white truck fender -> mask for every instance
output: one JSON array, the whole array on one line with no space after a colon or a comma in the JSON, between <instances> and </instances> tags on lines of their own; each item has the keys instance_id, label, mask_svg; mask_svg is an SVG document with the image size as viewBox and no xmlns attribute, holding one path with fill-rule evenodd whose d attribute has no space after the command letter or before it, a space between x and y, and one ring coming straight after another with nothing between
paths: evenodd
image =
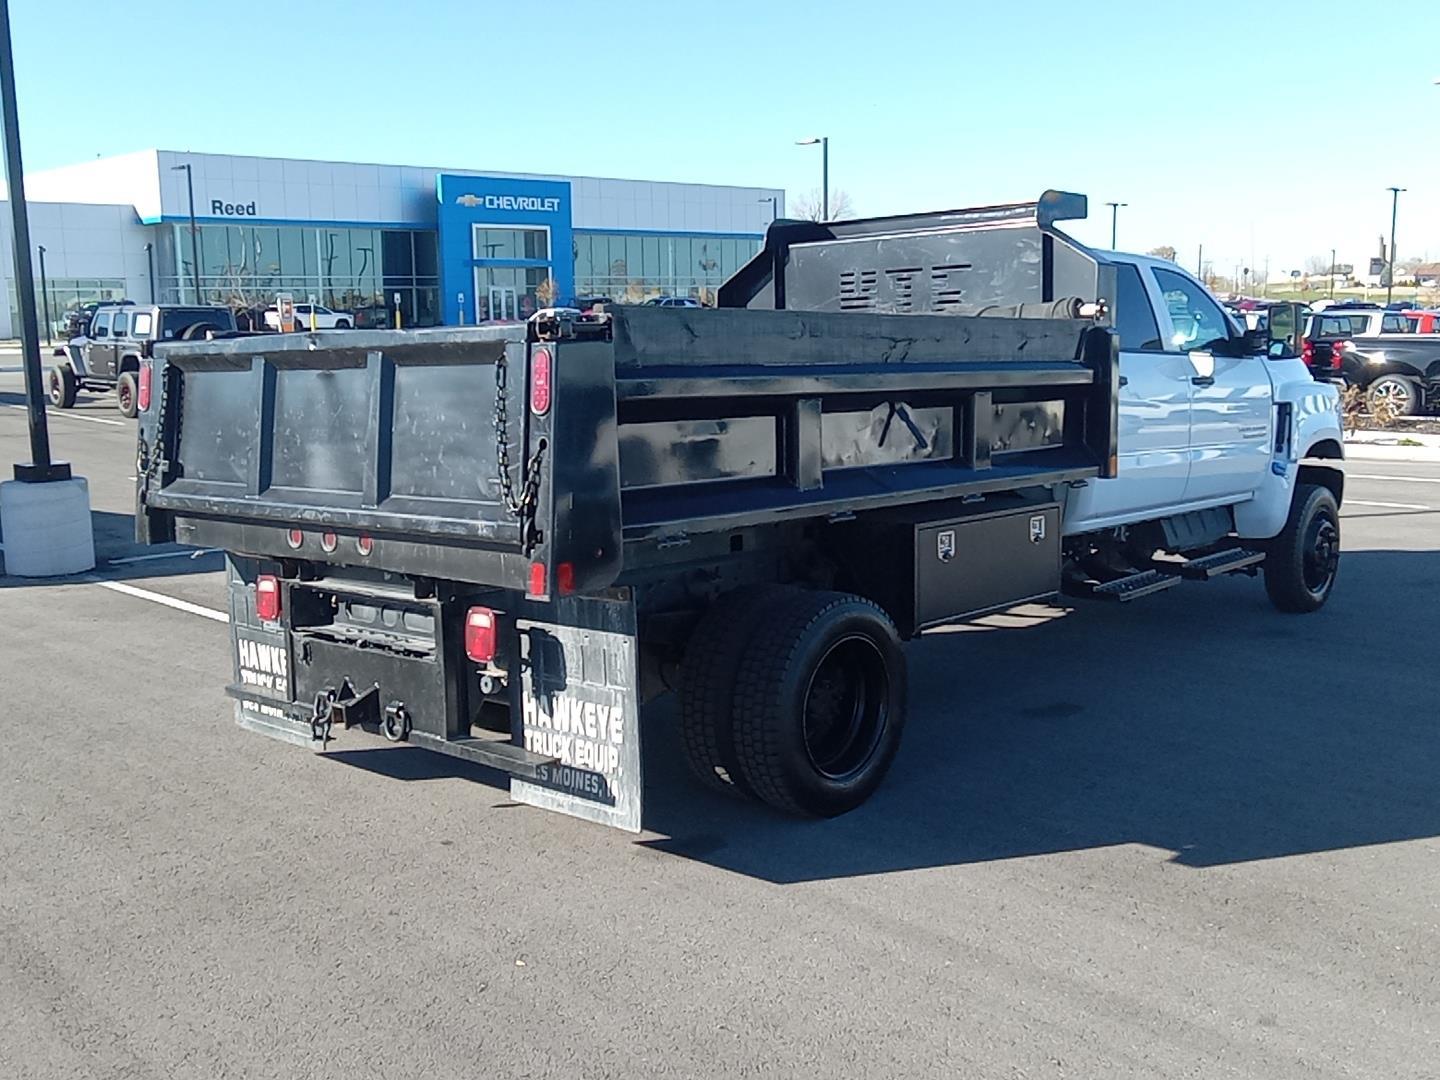
<instances>
[{"instance_id":1,"label":"white truck fender","mask_svg":"<svg viewBox=\"0 0 1440 1080\"><path fill-rule=\"evenodd\" d=\"M1252 499L1233 507L1237 534L1242 538L1269 539L1279 534L1288 518L1294 491L1301 475L1303 458L1343 459L1343 425L1339 391L1334 384L1315 380L1299 360L1292 363L1272 364L1276 430L1269 471L1257 485ZM1336 484L1337 502L1342 487Z\"/></svg>"}]
</instances>

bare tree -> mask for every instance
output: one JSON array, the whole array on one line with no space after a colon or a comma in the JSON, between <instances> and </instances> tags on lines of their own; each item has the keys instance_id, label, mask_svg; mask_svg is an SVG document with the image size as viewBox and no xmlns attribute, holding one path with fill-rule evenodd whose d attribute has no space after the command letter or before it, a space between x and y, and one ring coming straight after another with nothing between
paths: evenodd
<instances>
[{"instance_id":1,"label":"bare tree","mask_svg":"<svg viewBox=\"0 0 1440 1080\"><path fill-rule=\"evenodd\" d=\"M1172 246L1166 245L1162 245L1150 250L1147 254L1154 257L1174 262L1176 259L1176 249Z\"/></svg>"},{"instance_id":2,"label":"bare tree","mask_svg":"<svg viewBox=\"0 0 1440 1080\"><path fill-rule=\"evenodd\" d=\"M821 190L817 188L796 197L790 205L787 216L798 220L821 221L825 215ZM841 220L855 216L856 211L853 202L846 192L837 189L831 191L829 201L829 220Z\"/></svg>"},{"instance_id":3,"label":"bare tree","mask_svg":"<svg viewBox=\"0 0 1440 1080\"><path fill-rule=\"evenodd\" d=\"M1329 256L1322 255L1307 256L1304 262L1304 270L1308 275L1321 276L1328 275L1331 268L1331 260Z\"/></svg>"}]
</instances>

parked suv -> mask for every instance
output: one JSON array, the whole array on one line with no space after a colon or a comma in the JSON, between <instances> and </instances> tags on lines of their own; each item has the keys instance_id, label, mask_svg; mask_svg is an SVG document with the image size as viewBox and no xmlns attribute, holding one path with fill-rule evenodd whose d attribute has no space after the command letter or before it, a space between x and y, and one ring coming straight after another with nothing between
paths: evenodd
<instances>
[{"instance_id":1,"label":"parked suv","mask_svg":"<svg viewBox=\"0 0 1440 1080\"><path fill-rule=\"evenodd\" d=\"M314 325L316 329L350 329L354 324L354 318L347 312L337 312L322 305L305 303L295 303L294 308L296 324L303 331L308 331L311 327L313 307ZM280 327L280 318L278 310L272 306L264 314L265 325L270 329L279 331Z\"/></svg>"},{"instance_id":2,"label":"parked suv","mask_svg":"<svg viewBox=\"0 0 1440 1080\"><path fill-rule=\"evenodd\" d=\"M49 401L57 408L72 408L78 390L116 390L118 408L124 416L133 418L138 410L141 364L150 358L155 341L200 340L210 335L236 332L236 323L230 308L193 305L138 305L130 302L98 305L89 322L88 332L55 349L47 381Z\"/></svg>"}]
</instances>

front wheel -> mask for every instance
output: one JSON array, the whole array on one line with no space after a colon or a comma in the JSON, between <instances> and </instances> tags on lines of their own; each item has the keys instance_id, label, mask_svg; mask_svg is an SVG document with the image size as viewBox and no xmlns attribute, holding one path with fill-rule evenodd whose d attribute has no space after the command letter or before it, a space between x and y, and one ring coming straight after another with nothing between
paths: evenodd
<instances>
[{"instance_id":1,"label":"front wheel","mask_svg":"<svg viewBox=\"0 0 1440 1080\"><path fill-rule=\"evenodd\" d=\"M1267 593L1277 610L1289 613L1310 613L1325 605L1332 590L1338 569L1340 549L1340 532L1338 508L1334 495L1328 488L1317 484L1302 484L1297 487L1289 519L1268 553L1264 565L1264 576Z\"/></svg>"},{"instance_id":2,"label":"front wheel","mask_svg":"<svg viewBox=\"0 0 1440 1080\"><path fill-rule=\"evenodd\" d=\"M741 774L755 794L778 809L809 816L833 817L858 807L878 788L897 753L906 714L907 681L904 657L894 624L878 606L858 596L828 592L803 592L777 605L757 628L744 653L736 676L732 715L735 750Z\"/></svg>"},{"instance_id":3,"label":"front wheel","mask_svg":"<svg viewBox=\"0 0 1440 1080\"><path fill-rule=\"evenodd\" d=\"M346 320L342 319L335 322L334 328L338 330L347 330L352 328L351 323Z\"/></svg>"},{"instance_id":4,"label":"front wheel","mask_svg":"<svg viewBox=\"0 0 1440 1080\"><path fill-rule=\"evenodd\" d=\"M61 409L68 409L74 407L78 386L74 370L66 364L59 364L49 370L47 382L47 392L50 403L55 407Z\"/></svg>"},{"instance_id":5,"label":"front wheel","mask_svg":"<svg viewBox=\"0 0 1440 1080\"><path fill-rule=\"evenodd\" d=\"M1369 412L1373 415L1387 413L1394 418L1413 415L1418 411L1420 394L1415 380L1407 376L1396 374L1385 374L1372 381L1367 388L1366 399Z\"/></svg>"}]
</instances>

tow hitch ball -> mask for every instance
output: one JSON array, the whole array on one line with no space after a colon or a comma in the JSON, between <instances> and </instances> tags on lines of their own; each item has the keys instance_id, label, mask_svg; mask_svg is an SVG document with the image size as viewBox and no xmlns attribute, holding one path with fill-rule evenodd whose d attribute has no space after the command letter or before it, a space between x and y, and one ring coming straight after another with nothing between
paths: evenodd
<instances>
[{"instance_id":1,"label":"tow hitch ball","mask_svg":"<svg viewBox=\"0 0 1440 1080\"><path fill-rule=\"evenodd\" d=\"M382 733L386 739L392 742L400 742L407 739L411 728L411 717L403 703L393 702L385 706L380 727Z\"/></svg>"}]
</instances>

